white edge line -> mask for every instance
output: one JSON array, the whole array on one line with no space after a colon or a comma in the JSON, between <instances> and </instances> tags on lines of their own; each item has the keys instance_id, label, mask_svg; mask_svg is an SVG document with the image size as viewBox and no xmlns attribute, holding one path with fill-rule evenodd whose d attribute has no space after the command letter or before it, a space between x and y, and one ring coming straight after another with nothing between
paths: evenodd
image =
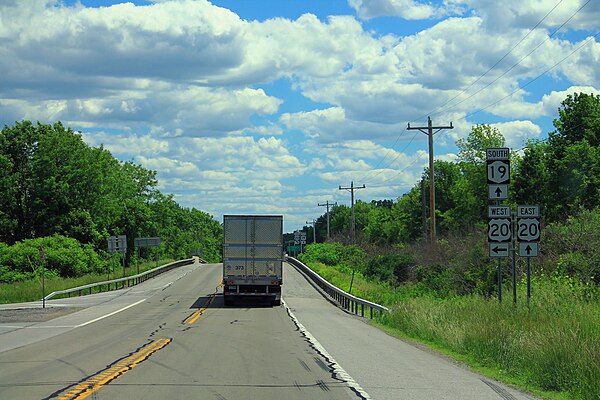
<instances>
[{"instance_id":1,"label":"white edge line","mask_svg":"<svg viewBox=\"0 0 600 400\"><path fill-rule=\"evenodd\" d=\"M320 343L299 321L285 302L282 299L282 302L292 320L302 334L309 342L318 353L319 353L328 361L334 375L338 377L339 379L345 381L363 400L371 400L370 396L335 360L325 349Z\"/></svg>"},{"instance_id":2,"label":"white edge line","mask_svg":"<svg viewBox=\"0 0 600 400\"><path fill-rule=\"evenodd\" d=\"M77 328L85 326L109 317L116 314L126 310L139 304L147 300L143 299L139 301L135 303L134 303L115 311L105 315L89 321L75 326Z\"/></svg>"}]
</instances>

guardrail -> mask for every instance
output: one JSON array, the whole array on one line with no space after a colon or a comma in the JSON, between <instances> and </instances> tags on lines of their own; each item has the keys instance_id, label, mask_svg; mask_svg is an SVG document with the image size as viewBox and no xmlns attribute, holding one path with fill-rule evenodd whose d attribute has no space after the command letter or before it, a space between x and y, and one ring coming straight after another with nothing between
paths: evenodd
<instances>
[{"instance_id":1,"label":"guardrail","mask_svg":"<svg viewBox=\"0 0 600 400\"><path fill-rule=\"evenodd\" d=\"M123 288L137 285L160 274L181 266L188 265L194 262L195 258L193 258L176 261L153 269L136 275L107 281L90 284L74 288L53 292L43 298L44 301L49 300L60 295L68 295L70 298L72 293L78 292L79 296L87 294L92 294L94 288L98 288L98 292L103 292L103 287L107 287L105 291L111 291L111 285L114 285L114 290L118 290L120 283L121 289ZM206 261L199 259L200 263L205 263ZM85 293L88 289L90 293Z\"/></svg>"},{"instance_id":2,"label":"guardrail","mask_svg":"<svg viewBox=\"0 0 600 400\"><path fill-rule=\"evenodd\" d=\"M360 310L360 314L363 318L365 315L365 307L370 308L370 318L374 318L374 310L379 311L381 316L384 312L389 312L388 308L378 304L370 302L352 295L338 288L327 281L304 264L295 258L287 256L286 261L299 269L303 272L310 278L326 293L342 307L348 311L358 315Z\"/></svg>"}]
</instances>

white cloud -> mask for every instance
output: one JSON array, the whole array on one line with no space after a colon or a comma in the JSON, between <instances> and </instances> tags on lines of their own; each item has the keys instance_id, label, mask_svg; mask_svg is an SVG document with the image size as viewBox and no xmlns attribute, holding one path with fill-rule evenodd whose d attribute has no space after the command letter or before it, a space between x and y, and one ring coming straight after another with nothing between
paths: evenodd
<instances>
[{"instance_id":1,"label":"white cloud","mask_svg":"<svg viewBox=\"0 0 600 400\"><path fill-rule=\"evenodd\" d=\"M406 131L406 123L422 124L430 114L437 124L455 123L456 129L435 136L441 159L453 157L453 141L469 132L472 123L500 120L499 127L516 147L526 138L539 136L544 117L553 116L564 97L574 91L595 92L600 85L600 46L595 39L570 56L598 28L600 5L592 1L549 41L547 35L574 14L585 0L563 1L517 48L511 48L556 4L556 0L529 1L455 0L434 3L414 0L349 0L358 17L302 15L294 20L277 16L263 21L247 21L230 11L203 0L152 1L142 7L129 2L107 7L65 6L53 0L0 0L0 114L4 124L23 119L45 122L62 121L84 132L86 142L104 146L123 159L133 159L159 171L160 186L189 206L200 205L212 213L240 208L251 212L265 206L300 217L301 212L314 212L313 197L302 200L306 187L316 190L363 178L369 188L360 195L383 196L389 185L407 185L418 180L427 159L423 135ZM376 27L380 16L399 16L404 19L428 19L427 28L410 34L410 22L400 20L396 36ZM519 88L564 58L563 62L540 80ZM511 49L509 54L483 77L486 72ZM348 200L338 192L333 197Z\"/></svg>"},{"instance_id":2,"label":"white cloud","mask_svg":"<svg viewBox=\"0 0 600 400\"><path fill-rule=\"evenodd\" d=\"M511 148L516 149L523 147L528 139L534 139L539 137L542 131L539 126L530 121L512 121L508 122L493 124L494 127L498 128L505 138L506 140L506 145Z\"/></svg>"},{"instance_id":3,"label":"white cloud","mask_svg":"<svg viewBox=\"0 0 600 400\"><path fill-rule=\"evenodd\" d=\"M549 29L558 27L568 20L568 24L564 29L597 29L597 23L600 18L600 7L595 1L589 2L585 0L574 0L558 2L554 0L538 0L534 1L508 0L499 1L495 0L455 0L455 3L471 8L474 13L482 17L488 27L496 31L501 31L511 28L530 29L545 17L540 27ZM585 3L589 3L579 13L578 11Z\"/></svg>"},{"instance_id":4,"label":"white cloud","mask_svg":"<svg viewBox=\"0 0 600 400\"><path fill-rule=\"evenodd\" d=\"M359 17L366 20L384 16L397 16L409 20L424 19L441 16L447 13L442 7L435 7L431 5L412 0L348 0L349 5L356 10Z\"/></svg>"}]
</instances>

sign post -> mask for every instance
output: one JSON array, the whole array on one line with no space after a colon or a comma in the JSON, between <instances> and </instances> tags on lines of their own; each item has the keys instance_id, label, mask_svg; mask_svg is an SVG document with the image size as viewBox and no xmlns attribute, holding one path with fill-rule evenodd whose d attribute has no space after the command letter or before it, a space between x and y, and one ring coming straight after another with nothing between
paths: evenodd
<instances>
[{"instance_id":1,"label":"sign post","mask_svg":"<svg viewBox=\"0 0 600 400\"><path fill-rule=\"evenodd\" d=\"M108 250L112 255L112 266L114 270L114 257L115 253L119 252L123 254L123 276L125 276L125 263L124 256L126 252L127 248L126 235L119 235L118 237L114 236L110 236L108 239ZM108 279L110 282L110 269L108 272Z\"/></svg>"},{"instance_id":2,"label":"sign post","mask_svg":"<svg viewBox=\"0 0 600 400\"><path fill-rule=\"evenodd\" d=\"M509 253L509 245L511 238L510 206L488 206L488 231L489 253L490 257L498 257L498 298L500 303L502 300L502 257L508 257Z\"/></svg>"},{"instance_id":3,"label":"sign post","mask_svg":"<svg viewBox=\"0 0 600 400\"><path fill-rule=\"evenodd\" d=\"M140 248L145 247L159 247L160 245L160 238L158 237L137 237L139 238L134 238L134 245L138 250L138 260L140 256L139 254ZM158 250L156 253L156 258L157 268L158 266ZM139 260L138 263L137 268L137 272L139 275Z\"/></svg>"},{"instance_id":4,"label":"sign post","mask_svg":"<svg viewBox=\"0 0 600 400\"><path fill-rule=\"evenodd\" d=\"M506 206L500 206L500 201L508 198L508 185L510 182L510 148L490 148L486 150L486 163L488 190L488 199L496 202L496 206L488 206L488 236L490 257L498 257L498 269L497 273L498 285L498 297L500 303L502 300L502 262L501 257L509 257L509 243L511 239L511 218L510 207Z\"/></svg>"},{"instance_id":5,"label":"sign post","mask_svg":"<svg viewBox=\"0 0 600 400\"><path fill-rule=\"evenodd\" d=\"M39 250L41 263L42 277L42 293L43 307L45 310L45 268L44 263L45 257L43 247L43 245L40 245Z\"/></svg>"}]
</instances>

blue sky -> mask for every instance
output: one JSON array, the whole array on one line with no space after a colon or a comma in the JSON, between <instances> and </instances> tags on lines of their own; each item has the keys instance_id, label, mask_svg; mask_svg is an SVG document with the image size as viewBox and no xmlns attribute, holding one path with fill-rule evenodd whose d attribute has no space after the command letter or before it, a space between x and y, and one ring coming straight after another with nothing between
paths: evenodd
<instances>
[{"instance_id":1,"label":"blue sky","mask_svg":"<svg viewBox=\"0 0 600 400\"><path fill-rule=\"evenodd\" d=\"M59 120L81 132L91 146L105 145L117 158L134 161L157 172L161 192L174 195L179 204L208 212L219 220L225 213L272 213L285 215L285 231L296 230L325 211L316 205L327 201L350 204L349 194L337 187L366 184L367 188L356 193L359 200L396 199L416 184L427 163L427 136L404 128L408 125L425 125L429 114L436 125L454 124L455 129L436 134L435 158L454 161L457 150L454 141L467 136L473 124L492 123L505 135L509 148L520 149L526 140L547 138L561 101L572 92L599 93L600 29L600 2L596 0L448 0L444 2L422 2L415 0L353 0L341 1L171 0L122 2L118 0L4 0L0 4L0 123L10 125L22 119L51 123Z\"/></svg>"}]
</instances>

